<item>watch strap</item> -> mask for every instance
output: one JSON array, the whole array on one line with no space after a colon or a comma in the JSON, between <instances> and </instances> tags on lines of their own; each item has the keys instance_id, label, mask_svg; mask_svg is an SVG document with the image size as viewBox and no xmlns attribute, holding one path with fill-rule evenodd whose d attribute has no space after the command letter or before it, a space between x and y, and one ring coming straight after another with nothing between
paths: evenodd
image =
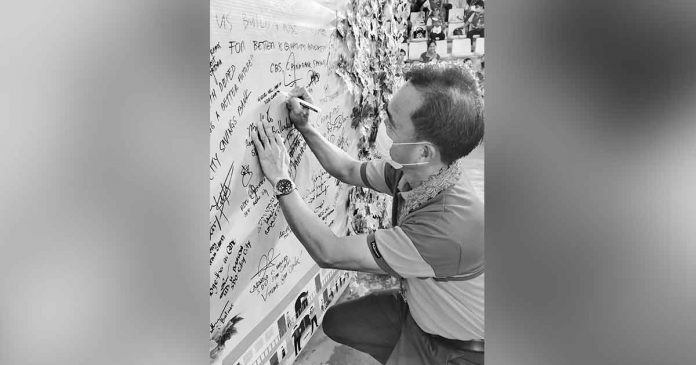
<instances>
[{"instance_id":1,"label":"watch strap","mask_svg":"<svg viewBox=\"0 0 696 365\"><path fill-rule=\"evenodd\" d=\"M285 193L276 193L276 198L278 199L283 196L291 194L291 193L297 189L296 186L292 186L294 187L289 191Z\"/></svg>"}]
</instances>

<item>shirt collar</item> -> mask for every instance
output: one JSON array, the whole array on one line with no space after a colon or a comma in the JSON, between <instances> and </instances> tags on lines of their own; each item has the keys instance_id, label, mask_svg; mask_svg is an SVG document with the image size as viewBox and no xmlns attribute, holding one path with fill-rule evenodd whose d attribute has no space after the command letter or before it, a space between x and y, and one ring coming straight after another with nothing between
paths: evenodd
<instances>
[{"instance_id":1,"label":"shirt collar","mask_svg":"<svg viewBox=\"0 0 696 365\"><path fill-rule=\"evenodd\" d=\"M454 185L460 179L462 172L460 161L458 160L447 167L443 167L439 172L431 176L418 187L411 189L408 183L402 178L398 185L399 193L404 200L405 204L401 211L400 218L419 208L432 199L444 190Z\"/></svg>"}]
</instances>

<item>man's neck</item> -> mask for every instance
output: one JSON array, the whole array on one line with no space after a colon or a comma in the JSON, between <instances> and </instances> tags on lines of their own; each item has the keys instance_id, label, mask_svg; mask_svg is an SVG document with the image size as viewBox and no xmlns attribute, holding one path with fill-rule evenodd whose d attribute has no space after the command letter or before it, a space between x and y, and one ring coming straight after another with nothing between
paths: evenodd
<instances>
[{"instance_id":1,"label":"man's neck","mask_svg":"<svg viewBox=\"0 0 696 365\"><path fill-rule=\"evenodd\" d=\"M403 168L404 175L402 176L409 185L411 189L415 189L432 176L438 173L446 165L442 163L435 164L430 164L413 168Z\"/></svg>"}]
</instances>

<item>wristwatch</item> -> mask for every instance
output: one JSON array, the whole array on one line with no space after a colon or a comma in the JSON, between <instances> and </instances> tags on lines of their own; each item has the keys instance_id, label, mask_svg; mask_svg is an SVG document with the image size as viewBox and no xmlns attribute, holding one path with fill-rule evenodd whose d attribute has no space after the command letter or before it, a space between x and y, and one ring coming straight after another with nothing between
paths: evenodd
<instances>
[{"instance_id":1,"label":"wristwatch","mask_svg":"<svg viewBox=\"0 0 696 365\"><path fill-rule=\"evenodd\" d=\"M294 191L296 187L293 181L289 179L285 178L280 178L276 183L274 187L274 191L276 196L276 198L280 198L282 196L287 195Z\"/></svg>"}]
</instances>

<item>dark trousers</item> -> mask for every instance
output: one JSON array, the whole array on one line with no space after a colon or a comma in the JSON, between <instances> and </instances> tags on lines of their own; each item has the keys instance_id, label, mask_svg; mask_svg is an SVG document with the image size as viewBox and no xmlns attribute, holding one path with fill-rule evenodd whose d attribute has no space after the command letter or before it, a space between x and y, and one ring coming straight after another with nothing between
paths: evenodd
<instances>
[{"instance_id":1,"label":"dark trousers","mask_svg":"<svg viewBox=\"0 0 696 365\"><path fill-rule=\"evenodd\" d=\"M419 328L411 316L408 307L397 290L389 290L375 293L350 301L336 305L328 309L322 321L322 327L327 336L337 342L369 354L382 364L412 364L473 365L484 364L483 353L463 350L452 345L452 340L446 341L440 337L426 333Z\"/></svg>"},{"instance_id":2,"label":"dark trousers","mask_svg":"<svg viewBox=\"0 0 696 365\"><path fill-rule=\"evenodd\" d=\"M467 37L469 38L473 38L474 35L478 35L483 38L484 36L485 38L485 29L483 28L479 28L477 29L473 29L468 32Z\"/></svg>"}]
</instances>

